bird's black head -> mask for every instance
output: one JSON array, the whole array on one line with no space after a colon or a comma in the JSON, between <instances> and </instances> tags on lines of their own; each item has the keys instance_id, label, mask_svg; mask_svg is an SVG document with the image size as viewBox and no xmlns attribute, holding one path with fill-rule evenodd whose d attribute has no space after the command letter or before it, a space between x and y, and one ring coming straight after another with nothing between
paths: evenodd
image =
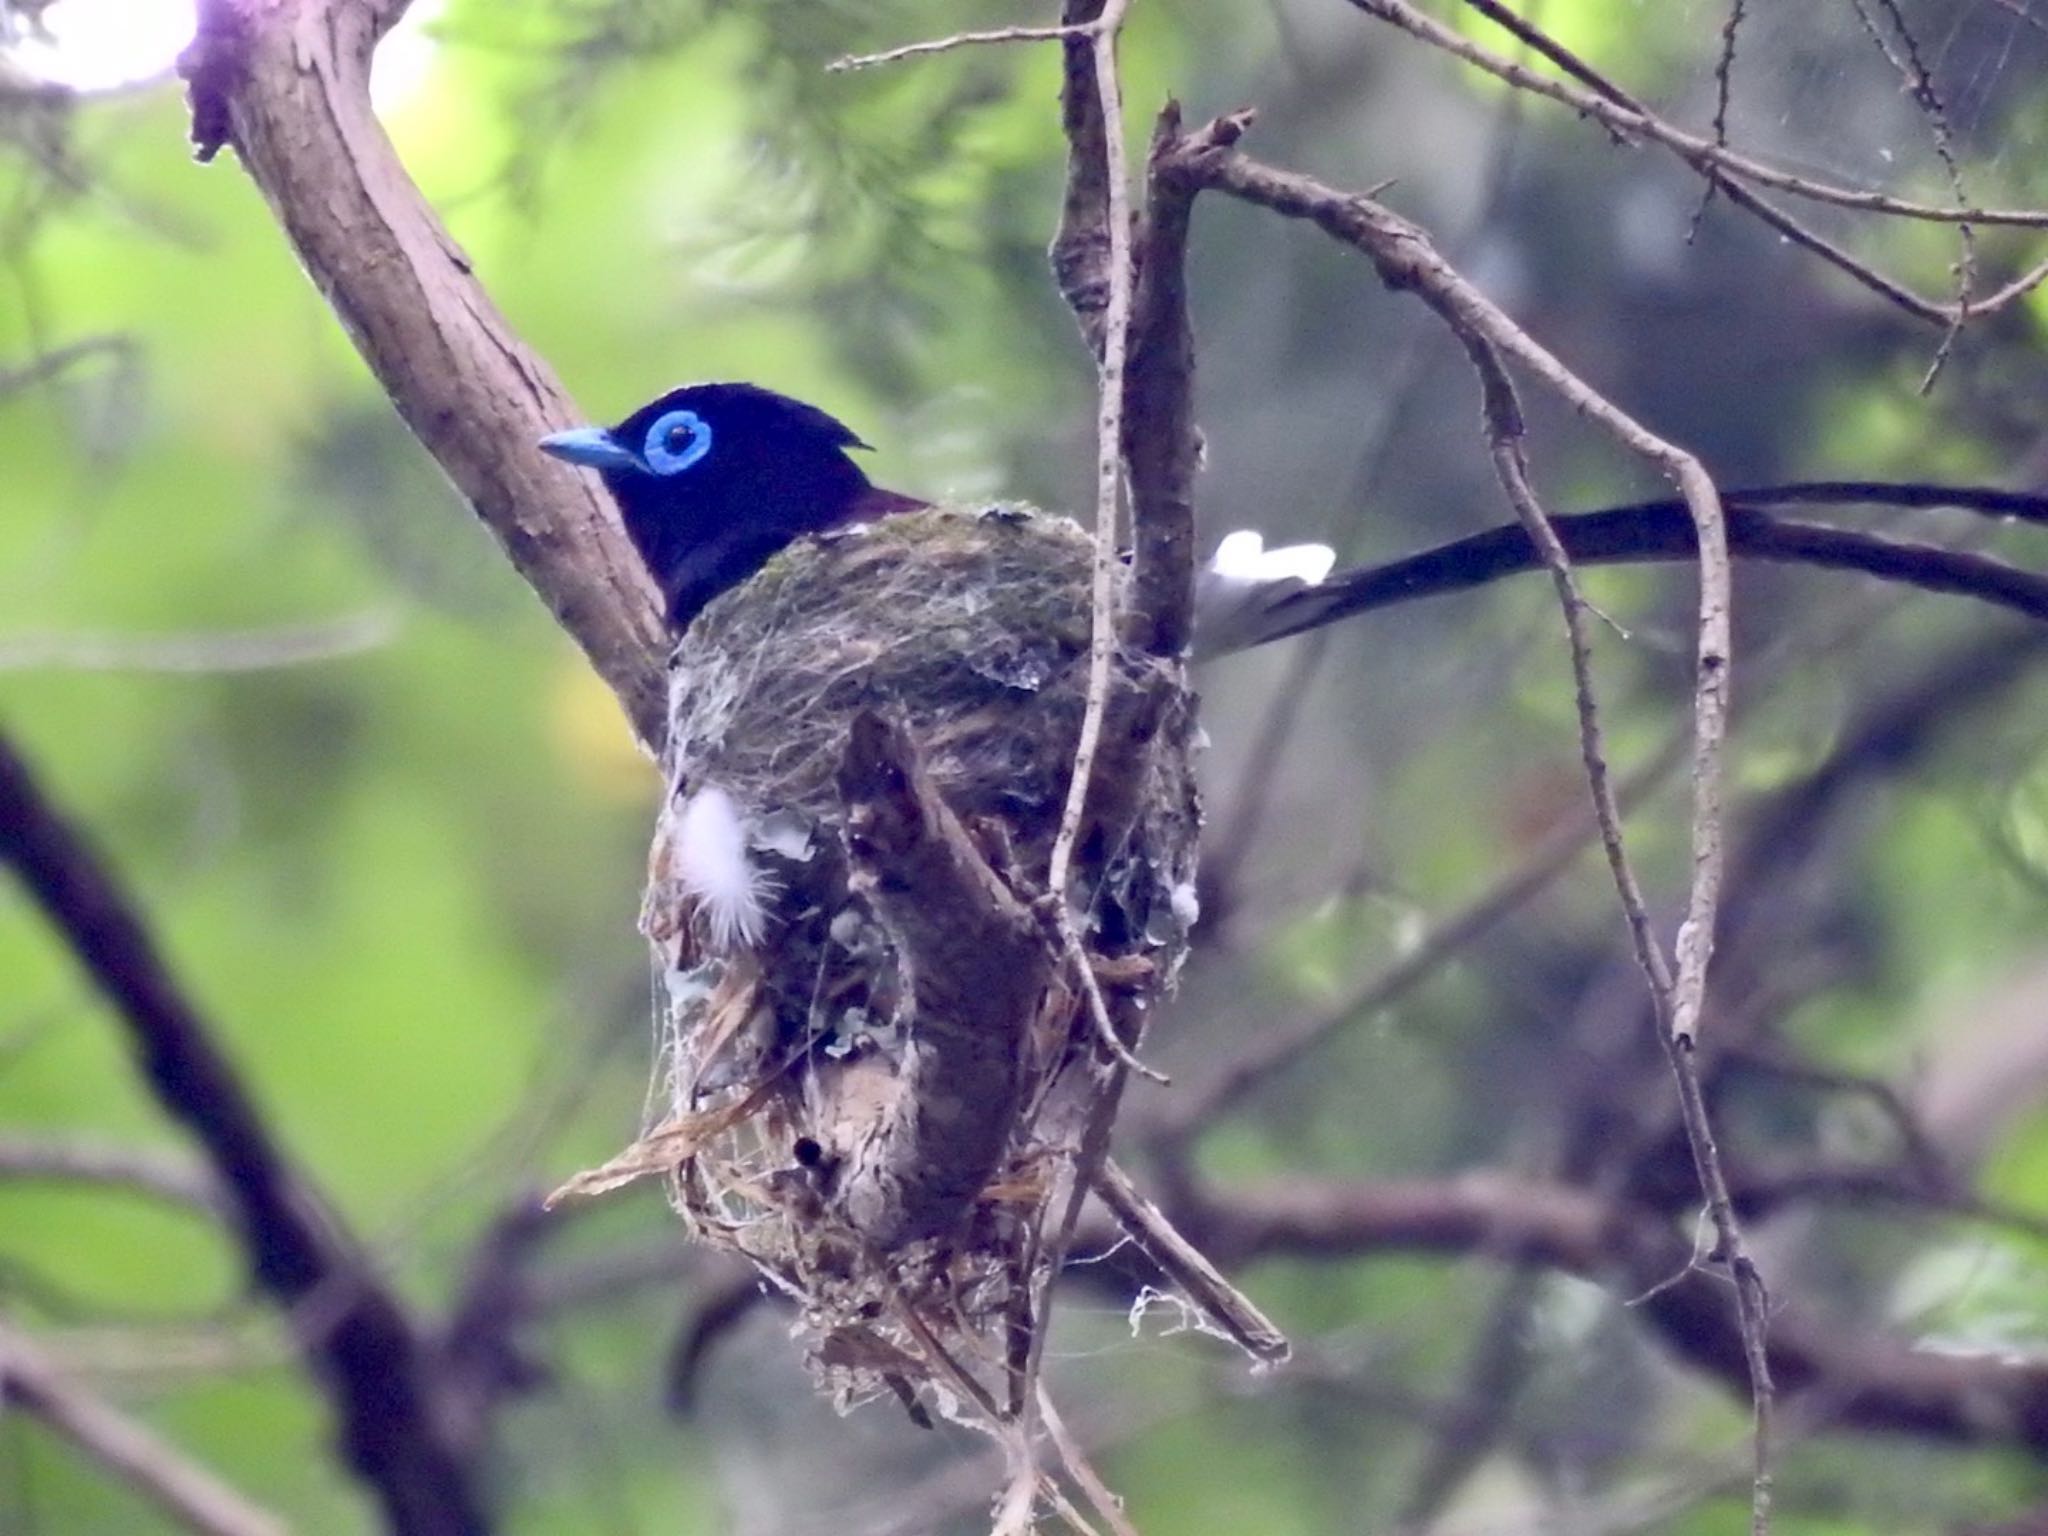
<instances>
[{"instance_id":1,"label":"bird's black head","mask_svg":"<svg viewBox=\"0 0 2048 1536\"><path fill-rule=\"evenodd\" d=\"M822 410L750 383L705 383L673 389L609 429L583 428L551 435L539 445L555 457L598 469L620 507L629 533L666 597L672 622L681 628L713 597L753 575L773 554L798 537L924 503L873 488L846 450L867 447L852 431Z\"/></svg>"}]
</instances>

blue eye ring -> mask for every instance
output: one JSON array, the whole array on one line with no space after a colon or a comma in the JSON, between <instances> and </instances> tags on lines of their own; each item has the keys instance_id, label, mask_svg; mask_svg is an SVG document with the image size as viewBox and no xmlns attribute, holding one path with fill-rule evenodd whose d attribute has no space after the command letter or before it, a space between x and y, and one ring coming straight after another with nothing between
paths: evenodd
<instances>
[{"instance_id":1,"label":"blue eye ring","mask_svg":"<svg viewBox=\"0 0 2048 1536\"><path fill-rule=\"evenodd\" d=\"M674 410L664 414L651 425L644 441L642 457L650 470L659 475L674 475L687 470L707 456L712 449L713 433L710 425L691 410Z\"/></svg>"}]
</instances>

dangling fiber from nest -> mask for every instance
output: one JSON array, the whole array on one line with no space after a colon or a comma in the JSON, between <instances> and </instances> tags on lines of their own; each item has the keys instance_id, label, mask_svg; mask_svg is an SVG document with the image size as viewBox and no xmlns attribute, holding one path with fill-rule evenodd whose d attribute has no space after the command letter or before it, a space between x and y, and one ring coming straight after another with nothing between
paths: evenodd
<instances>
[{"instance_id":1,"label":"dangling fiber from nest","mask_svg":"<svg viewBox=\"0 0 2048 1536\"><path fill-rule=\"evenodd\" d=\"M841 1403L918 1392L967 1417L1013 1417L1027 1394L1043 1295L1082 1185L1102 1158L1122 1076L1099 1045L1044 890L1086 699L1090 541L1072 522L1016 507L928 510L792 547L698 616L674 652L663 805L642 919L664 988L658 1121L632 1150L576 1185L587 1192L656 1171L697 1236L743 1255L798 1306L800 1336L815 1371ZM1068 892L1119 1037L1134 1045L1151 1006L1170 987L1187 946L1197 830L1192 703L1178 662L1119 654Z\"/></svg>"}]
</instances>

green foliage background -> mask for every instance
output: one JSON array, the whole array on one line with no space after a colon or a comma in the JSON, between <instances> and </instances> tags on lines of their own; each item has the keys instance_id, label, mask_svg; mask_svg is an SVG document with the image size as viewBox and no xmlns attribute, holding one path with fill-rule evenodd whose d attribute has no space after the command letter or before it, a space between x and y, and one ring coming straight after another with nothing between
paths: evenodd
<instances>
[{"instance_id":1,"label":"green foliage background","mask_svg":"<svg viewBox=\"0 0 2048 1536\"><path fill-rule=\"evenodd\" d=\"M510 1200L606 1156L635 1128L645 1078L647 995L633 916L654 784L609 700L390 414L237 167L192 165L169 84L49 112L9 105L0 181L0 368L89 337L116 339L43 384L0 397L0 720L116 863L287 1143L429 1318L449 1302L480 1229ZM600 420L683 378L748 377L826 404L877 444L875 478L913 491L1074 501L1088 482L1090 377L1041 264L1062 166L1050 49L983 50L862 75L825 76L827 58L1013 15L992 6L454 3L435 18L430 73L386 112L393 135L504 309ZM1818 474L2041 478L2041 302L1966 342L1931 399L1912 392L1934 340L1716 206L1685 243L1696 187L1679 170L1479 82L1332 3L1137 5L1126 84L1135 143L1168 88L1199 114L1259 103L1259 153L1357 187L1381 181L1569 361L1735 481ZM1235 908L1157 1039L1175 1069L1221 1058L1262 1022L1335 995L1516 859L1576 791L1570 701L1548 593L1531 583L1370 619L1334 641ZM1294 1376L1251 1382L1216 1347L1076 1301L1065 1373L1077 1399L1111 1405L1106 1470L1149 1532L1385 1530L1499 1283L1486 1264L1384 1259L1260 1267L1247 1278L1314 1357ZM2039 1003L2048 819L2041 684L2029 680L1954 724L1832 830L1767 961L1785 1036L1843 1068L1955 1080L1997 1069L2001 1007ZM1341 252L1236 207L1202 208L1195 269L1212 533L1245 522L1383 557L1498 521L1466 377L1445 341ZM663 1410L659 1371L687 1286L608 1289L538 1313L527 1335L553 1382L504 1412L492 1477L512 1532L792 1530L835 1500L882 1509L932 1447L808 1404L770 1325L693 1418ZM234 1250L204 1218L103 1189L0 1179L0 1309L84 1361L95 1385L307 1532L370 1530L278 1317L248 1297ZM1596 981L1627 985L1612 897L1591 865L1389 1017L1363 1020L1205 1143L1212 1173L1383 1176L1541 1162L1560 1042ZM1511 1433L1454 1507L1462 1530L1583 1499L1624 1513L1682 1457L1705 1463L1705 1498L1638 1528L1730 1529L1739 1406L1663 1364L1604 1292L1550 1277L1529 1317L1534 1375ZM1746 807L1826 762L1861 709L1951 651L2005 634L1962 602L1892 601L1806 573L1744 572L1743 642L1757 669L1737 769ZM1913 1336L2038 1352L2048 1343L2048 1249L2005 1228L1834 1212L1771 1249L1787 1286ZM24 902L0 892L0 1131L92 1137L182 1158L97 1000ZM1818 23L1803 55L1758 41L1737 121L1769 149L1940 198L1939 163L1849 19ZM2024 1457L1823 1435L1789 1453L1781 1531L1936 1531L2048 1496ZM1959 153L1984 202L2048 199L2048 103L2039 37L1955 41ZM1686 596L1683 574L1621 570L1593 582L1626 634L1603 645L1617 755L1647 757L1675 726ZM1577 0L1541 18L1593 58L1700 119L1719 9ZM16 1416L0 1418L0 1530L151 1532L157 1514ZM1215 803L1226 814L1282 659L1248 658L1209 682ZM1561 507L1650 490L1580 425L1539 411L1539 465ZM2048 1123L2038 1090L1989 1129L1981 1192L2040 1212L2048 1203ZM567 1280L670 1240L657 1200L639 1194L577 1219L547 1256ZM1762 1100L1733 1122L1750 1148L1883 1141L1856 1107ZM168 637L231 637L251 663L309 623L354 636L324 660L179 669ZM1637 817L1638 851L1664 900L1683 876L1682 815L1668 794ZM1950 252L1923 233L1855 227L1859 248L1939 288ZM2018 530L1995 547L2038 563L2039 537ZM1912 527L1975 540L1983 529L1934 518Z\"/></svg>"}]
</instances>

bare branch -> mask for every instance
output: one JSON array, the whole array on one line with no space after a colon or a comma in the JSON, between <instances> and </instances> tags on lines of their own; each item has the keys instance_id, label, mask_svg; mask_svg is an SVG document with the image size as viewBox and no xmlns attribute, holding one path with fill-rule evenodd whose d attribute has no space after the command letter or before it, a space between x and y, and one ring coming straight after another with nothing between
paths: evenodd
<instances>
[{"instance_id":1,"label":"bare branch","mask_svg":"<svg viewBox=\"0 0 2048 1536\"><path fill-rule=\"evenodd\" d=\"M1026 1052L1019 1035L1034 1019L1051 971L1035 920L988 866L925 775L906 731L873 713L854 717L838 779L847 808L849 890L866 895L889 932L901 961L911 1008L901 1066L876 1122L862 1133L840 1176L839 1199L857 1230L882 1249L948 1230L993 1174L1012 1133Z\"/></svg>"},{"instance_id":2,"label":"bare branch","mask_svg":"<svg viewBox=\"0 0 2048 1536\"><path fill-rule=\"evenodd\" d=\"M277 217L298 255L404 419L621 699L644 742L657 743L665 716L662 668L664 629L654 585L628 543L613 506L591 478L549 459L535 446L540 436L582 420L547 366L517 338L474 276L471 264L411 182L369 104L370 53L404 6L393 0L284 0L264 5L205 0L198 38L181 61L193 105L193 139L203 160L230 142Z\"/></svg>"},{"instance_id":3,"label":"bare branch","mask_svg":"<svg viewBox=\"0 0 2048 1536\"><path fill-rule=\"evenodd\" d=\"M319 1319L304 1343L327 1388L348 1461L382 1500L391 1528L402 1536L474 1536L488 1528L471 1469L448 1442L433 1400L432 1362L399 1301L382 1287L323 1200L281 1151L227 1057L162 960L144 924L89 846L45 799L23 761L0 739L0 862L10 867L110 1003L131 1037L147 1085L165 1109L192 1133L216 1168L237 1216L248 1264L258 1283L279 1301Z\"/></svg>"},{"instance_id":4,"label":"bare branch","mask_svg":"<svg viewBox=\"0 0 2048 1536\"><path fill-rule=\"evenodd\" d=\"M0 1179L47 1180L85 1183L131 1190L215 1216L232 1215L231 1206L218 1183L202 1169L188 1161L146 1150L85 1140L51 1140L11 1135L0 1136Z\"/></svg>"},{"instance_id":5,"label":"bare branch","mask_svg":"<svg viewBox=\"0 0 2048 1536\"><path fill-rule=\"evenodd\" d=\"M1099 355L1096 486L1088 691L1065 808L1050 855L1047 888L1053 899L1065 905L1071 860L1081 827L1111 687L1111 664L1117 641L1119 565L1118 528L1124 444L1125 367L1131 340L1132 269L1131 212L1116 47L1127 0L1104 0L1088 42L1103 162L1100 212L1105 227L1102 248L1108 266ZM1093 0L1072 0L1079 7Z\"/></svg>"},{"instance_id":6,"label":"bare branch","mask_svg":"<svg viewBox=\"0 0 2048 1536\"><path fill-rule=\"evenodd\" d=\"M1639 883L1626 851L1620 813L1610 783L1594 691L1584 603L1564 550L1529 484L1521 448L1522 418L1510 382L1491 348L1474 336L1466 342L1484 384L1489 439L1500 480L1556 584L1570 642L1582 754L1602 840L1627 919L1636 956L1656 999L1659 1028L1678 1084L1681 1115L1718 1240L1718 1254L1735 1276L1740 1330L1750 1377L1754 1422L1752 1529L1759 1536L1767 1534L1772 1497L1771 1449L1774 1394L1767 1354L1768 1309L1765 1288L1745 1243L1701 1087L1691 1030L1681 1028L1679 1010L1689 961L1683 928L1679 938L1680 975L1672 977L1656 940ZM1696 883L1694 910L1686 920L1713 923L1714 906L1708 901L1704 919L1697 919L1699 887ZM1703 996L1707 946L1700 947L1695 974ZM1718 866L1720 834L1717 813L1712 835Z\"/></svg>"},{"instance_id":7,"label":"bare branch","mask_svg":"<svg viewBox=\"0 0 2048 1536\"><path fill-rule=\"evenodd\" d=\"M286 1525L129 1417L83 1389L26 1336L0 1320L0 1405L16 1404L102 1464L185 1527L204 1536L284 1536Z\"/></svg>"},{"instance_id":8,"label":"bare branch","mask_svg":"<svg viewBox=\"0 0 2048 1536\"><path fill-rule=\"evenodd\" d=\"M1292 1352L1285 1335L1192 1244L1176 1230L1157 1205L1143 1195L1115 1159L1107 1159L1096 1176L1094 1191L1119 1225L1211 1324L1229 1337L1255 1359L1270 1364L1284 1362Z\"/></svg>"},{"instance_id":9,"label":"bare branch","mask_svg":"<svg viewBox=\"0 0 2048 1536\"><path fill-rule=\"evenodd\" d=\"M1195 559L1193 485L1200 454L1193 412L1195 356L1187 305L1184 268L1193 195L1183 182L1165 173L1168 162L1184 151L1178 104L1169 102L1158 118L1150 153L1144 224L1140 234L1123 439L1129 465L1134 571L1125 629L1127 643L1152 654L1177 657L1187 649L1192 627L1192 596ZM1192 142L1210 142L1227 129L1213 123Z\"/></svg>"},{"instance_id":10,"label":"bare branch","mask_svg":"<svg viewBox=\"0 0 2048 1536\"><path fill-rule=\"evenodd\" d=\"M890 64L914 58L938 54L966 47L1024 41L1055 41L1087 39L1094 32L1092 24L1048 27L1014 26L960 33L941 38L915 42L880 52L842 57L827 66L830 72L846 72Z\"/></svg>"},{"instance_id":11,"label":"bare branch","mask_svg":"<svg viewBox=\"0 0 2048 1536\"><path fill-rule=\"evenodd\" d=\"M1048 254L1059 291L1075 316L1089 349L1099 360L1103 346L1103 318L1108 304L1110 281L1109 181L1111 166L1100 91L1095 78L1096 57L1091 34L1103 11L1102 0L1064 0L1062 21L1075 32L1062 43L1062 127L1068 150L1061 218Z\"/></svg>"},{"instance_id":12,"label":"bare branch","mask_svg":"<svg viewBox=\"0 0 2048 1536\"><path fill-rule=\"evenodd\" d=\"M1757 1450L1753 1523L1759 1534L1768 1528L1768 1436L1772 1391L1764 1345L1766 1310L1762 1284L1746 1252L1701 1094L1693 1050L1706 993L1724 858L1721 821L1723 756L1729 706L1731 579L1725 516L1715 487L1696 457L1656 436L1577 377L1443 260L1420 229L1367 197L1342 195L1307 178L1261 166L1233 149L1225 148L1191 159L1184 174L1286 216L1307 219L1368 257L1390 289L1413 292L1446 322L1479 367L1486 394L1496 468L1560 587L1572 636L1584 751L1617 886L1679 1087L1696 1168L1727 1260L1735 1277L1740 1328L1751 1367ZM1587 678L1579 602L1562 550L1531 494L1519 463L1520 414L1496 354L1510 355L1581 412L1670 475L1681 488L1697 541L1700 591L1694 690L1692 864L1686 914L1675 939L1675 967L1666 964L1620 842L1620 827L1605 785L1605 767Z\"/></svg>"},{"instance_id":13,"label":"bare branch","mask_svg":"<svg viewBox=\"0 0 2048 1536\"><path fill-rule=\"evenodd\" d=\"M0 672L39 669L217 674L267 670L349 657L389 643L399 629L398 615L384 608L338 619L249 630L148 635L37 633L0 635Z\"/></svg>"},{"instance_id":14,"label":"bare branch","mask_svg":"<svg viewBox=\"0 0 2048 1536\"><path fill-rule=\"evenodd\" d=\"M1190 160L1182 174L1290 217L1307 219L1369 258L1388 287L1417 293L1461 338L1478 338L1525 366L1550 388L1632 450L1657 464L1679 483L1698 541L1700 592L1694 721L1693 876L1685 921L1680 927L1668 1028L1676 1038L1691 1039L1702 1006L1720 876L1719 810L1722 754L1728 704L1730 580L1725 517L1715 488L1696 458L1657 437L1577 377L1441 258L1420 229L1368 198L1339 193L1303 176L1272 170L1227 147Z\"/></svg>"},{"instance_id":15,"label":"bare branch","mask_svg":"<svg viewBox=\"0 0 2048 1536\"><path fill-rule=\"evenodd\" d=\"M1772 1494L1771 1450L1774 1395L1767 1350L1768 1309L1765 1288L1745 1243L1701 1087L1692 1033L1679 1022L1689 957L1682 928L1679 940L1680 975L1673 978L1658 945L1638 881L1626 851L1619 807L1611 787L1594 690L1583 600L1564 549L1529 484L1522 451L1523 420L1511 384L1490 345L1470 335L1466 345L1482 378L1491 448L1499 479L1556 584L1570 644L1582 754L1602 842L1627 919L1637 960L1648 979L1657 1007L1659 1030L1678 1084L1682 1119L1718 1241L1718 1255L1735 1275L1739 1326L1749 1371L1753 1411L1752 1530L1758 1536L1768 1533ZM1687 923L1715 920L1711 898L1705 904L1705 918L1699 918L1699 884ZM1707 946L1700 946L1694 974L1703 997ZM1712 833L1718 886L1720 833L1717 811Z\"/></svg>"},{"instance_id":16,"label":"bare branch","mask_svg":"<svg viewBox=\"0 0 2048 1536\"><path fill-rule=\"evenodd\" d=\"M1565 73L1616 106L1647 115L1647 108L1615 82L1541 28L1527 22L1498 0L1464 0L1465 4L1508 32L1533 53L1547 59Z\"/></svg>"},{"instance_id":17,"label":"bare branch","mask_svg":"<svg viewBox=\"0 0 2048 1536\"><path fill-rule=\"evenodd\" d=\"M1653 1291L1634 1309L1677 1356L1740 1391L1749 1387L1744 1342L1728 1318L1725 1277L1693 1265L1690 1239L1665 1218L1574 1187L1495 1172L1471 1172L1448 1178L1346 1183L1297 1178L1209 1195L1190 1191L1169 1205L1176 1226L1231 1268L1264 1257L1335 1260L1381 1253L1415 1252L1478 1257L1497 1263L1537 1262L1593 1279L1623 1297ZM2048 1365L2022 1357L1956 1354L1912 1348L1880 1335L1839 1332L1789 1305L1773 1311L1769 1368L1792 1413L1808 1405L1829 1423L1971 1444L2006 1445L2048 1453Z\"/></svg>"},{"instance_id":18,"label":"bare branch","mask_svg":"<svg viewBox=\"0 0 2048 1536\"><path fill-rule=\"evenodd\" d=\"M1703 172L1711 170L1816 201L1852 209L1932 222L2048 228L2048 210L1960 208L1914 202L1877 192L1840 187L1781 171L1679 129L1628 98L1627 103L1535 72L1464 37L1401 0L1347 0L1353 6L1517 87L1551 99L1625 136L1649 138L1671 149Z\"/></svg>"},{"instance_id":19,"label":"bare branch","mask_svg":"<svg viewBox=\"0 0 2048 1536\"><path fill-rule=\"evenodd\" d=\"M1717 149L1725 152L1728 147L1728 115L1731 102L1733 77L1740 31L1746 14L1746 0L1730 0L1720 33L1720 44L1715 67L1716 96L1713 118L1713 141Z\"/></svg>"},{"instance_id":20,"label":"bare branch","mask_svg":"<svg viewBox=\"0 0 2048 1536\"><path fill-rule=\"evenodd\" d=\"M1935 153L1960 209L1970 201L1963 173L1953 148L1947 107L1923 58L1917 38L1895 0L1874 0L1897 33L1898 47L1896 52L1861 0L1852 0L1852 9L1877 48L1900 75L1905 86L1928 123ZM1955 265L1956 295L1948 322L1920 385L1923 394L1929 391L1950 356L1961 329L1971 313L1977 266L1976 234L1972 224L1958 223L1959 256Z\"/></svg>"}]
</instances>

